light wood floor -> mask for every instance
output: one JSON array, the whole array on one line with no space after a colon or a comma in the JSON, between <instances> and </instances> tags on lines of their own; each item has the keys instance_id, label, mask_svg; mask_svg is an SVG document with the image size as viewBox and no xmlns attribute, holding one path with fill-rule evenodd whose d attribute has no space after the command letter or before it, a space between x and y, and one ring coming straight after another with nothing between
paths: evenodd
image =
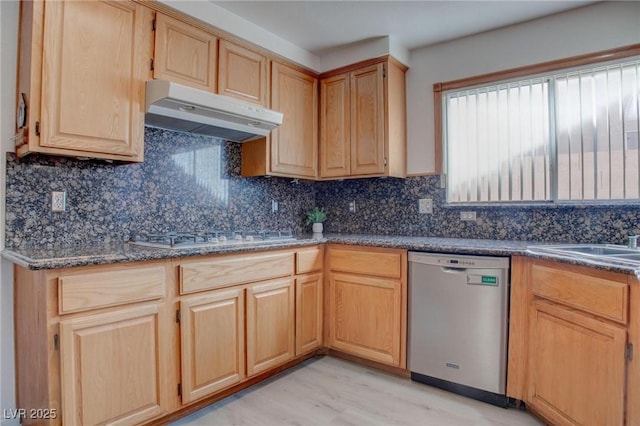
<instances>
[{"instance_id":1,"label":"light wood floor","mask_svg":"<svg viewBox=\"0 0 640 426\"><path fill-rule=\"evenodd\" d=\"M199 411L172 424L173 426L192 425L258 425L262 426L297 425L364 425L368 426L385 425L453 426L481 425L494 426L539 425L543 424L528 413L514 408L503 409L382 372L328 356L313 358L294 368Z\"/></svg>"}]
</instances>

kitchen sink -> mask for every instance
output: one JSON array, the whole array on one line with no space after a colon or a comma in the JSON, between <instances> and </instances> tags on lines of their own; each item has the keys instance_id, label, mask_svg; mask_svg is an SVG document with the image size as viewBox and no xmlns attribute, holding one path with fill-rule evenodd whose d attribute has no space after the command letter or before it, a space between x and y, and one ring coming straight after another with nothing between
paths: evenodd
<instances>
[{"instance_id":1,"label":"kitchen sink","mask_svg":"<svg viewBox=\"0 0 640 426\"><path fill-rule=\"evenodd\" d=\"M578 244L576 245L564 245L540 246L539 248L551 251L566 252L576 253L589 255L602 256L622 255L629 254L640 254L640 250L623 246L603 244Z\"/></svg>"},{"instance_id":2,"label":"kitchen sink","mask_svg":"<svg viewBox=\"0 0 640 426\"><path fill-rule=\"evenodd\" d=\"M534 254L552 254L576 258L589 259L599 261L622 263L632 265L640 265L640 249L620 245L604 244L560 244L558 245L534 245L527 248L528 251Z\"/></svg>"},{"instance_id":3,"label":"kitchen sink","mask_svg":"<svg viewBox=\"0 0 640 426\"><path fill-rule=\"evenodd\" d=\"M635 253L631 254L620 254L610 256L616 258L614 259L619 259L632 260L640 262L640 253Z\"/></svg>"}]
</instances>

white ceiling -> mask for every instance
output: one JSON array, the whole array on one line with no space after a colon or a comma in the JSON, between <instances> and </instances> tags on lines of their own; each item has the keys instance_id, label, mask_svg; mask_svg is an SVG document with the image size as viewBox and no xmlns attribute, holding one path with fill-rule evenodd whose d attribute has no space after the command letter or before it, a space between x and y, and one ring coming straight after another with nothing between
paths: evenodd
<instances>
[{"instance_id":1,"label":"white ceiling","mask_svg":"<svg viewBox=\"0 0 640 426\"><path fill-rule=\"evenodd\" d=\"M328 50L340 46L382 36L390 36L394 41L409 50L490 30L550 15L589 4L596 1L561 0L535 1L329 1L322 0L310 1L237 1L210 1L215 4L312 53L320 56Z\"/></svg>"}]
</instances>

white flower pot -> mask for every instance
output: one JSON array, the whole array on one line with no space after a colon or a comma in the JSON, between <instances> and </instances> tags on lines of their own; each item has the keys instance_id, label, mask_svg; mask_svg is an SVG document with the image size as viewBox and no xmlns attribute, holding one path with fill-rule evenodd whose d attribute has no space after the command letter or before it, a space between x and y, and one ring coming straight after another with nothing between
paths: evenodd
<instances>
[{"instance_id":1,"label":"white flower pot","mask_svg":"<svg viewBox=\"0 0 640 426\"><path fill-rule=\"evenodd\" d=\"M313 234L313 238L317 239L322 238L323 227L323 223L313 223L312 226Z\"/></svg>"}]
</instances>

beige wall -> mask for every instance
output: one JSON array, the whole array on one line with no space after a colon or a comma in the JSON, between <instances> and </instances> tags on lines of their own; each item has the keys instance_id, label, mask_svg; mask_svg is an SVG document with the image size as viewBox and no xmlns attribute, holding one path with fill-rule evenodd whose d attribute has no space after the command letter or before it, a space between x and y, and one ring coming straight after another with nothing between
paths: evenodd
<instances>
[{"instance_id":1,"label":"beige wall","mask_svg":"<svg viewBox=\"0 0 640 426\"><path fill-rule=\"evenodd\" d=\"M435 164L434 159L433 83L456 79L608 49L640 42L640 2L603 2L544 18L412 51L410 58L411 67L407 74L408 148L408 173L432 173Z\"/></svg>"}]
</instances>

